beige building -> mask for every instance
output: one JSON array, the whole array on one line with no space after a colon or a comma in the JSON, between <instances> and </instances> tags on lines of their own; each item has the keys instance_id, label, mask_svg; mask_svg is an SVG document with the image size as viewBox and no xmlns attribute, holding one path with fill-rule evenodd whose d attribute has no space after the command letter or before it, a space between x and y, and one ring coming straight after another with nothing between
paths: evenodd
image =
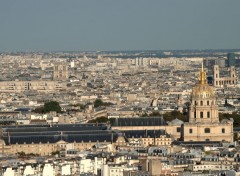
<instances>
[{"instance_id":1,"label":"beige building","mask_svg":"<svg viewBox=\"0 0 240 176\"><path fill-rule=\"evenodd\" d=\"M199 81L193 89L192 89L190 110L189 117L189 123L184 123L183 128L183 137L184 141L222 141L233 142L233 121L229 120L223 120L219 123L218 110L218 106L216 103L216 95L213 87L208 85L206 77L206 73L202 67L199 77Z\"/></svg>"},{"instance_id":2,"label":"beige building","mask_svg":"<svg viewBox=\"0 0 240 176\"><path fill-rule=\"evenodd\" d=\"M43 135L39 134L39 136L19 136L11 137L10 135L0 140L0 153L7 154L14 154L23 152L26 154L37 154L41 156L51 155L53 152L71 149L80 150L78 151L92 149L96 145L106 145L111 144L116 147L116 146L123 147L134 147L143 146L145 147L153 145L158 146L170 146L172 142L172 138L168 135L162 130L151 130L147 131L141 130L143 131L134 131L124 132L124 135L120 135L112 132L107 134L103 131L89 132L91 134L81 135L77 134L66 136L64 138L64 134L52 136L50 135ZM73 142L72 138L76 138ZM106 134L100 134L104 132Z\"/></svg>"},{"instance_id":3,"label":"beige building","mask_svg":"<svg viewBox=\"0 0 240 176\"><path fill-rule=\"evenodd\" d=\"M220 77L220 72L219 67L218 65L214 65L214 80L213 85L216 87L222 87L228 85L236 85L237 80L236 71L234 66L231 66L229 69L229 76L225 77Z\"/></svg>"},{"instance_id":4,"label":"beige building","mask_svg":"<svg viewBox=\"0 0 240 176\"><path fill-rule=\"evenodd\" d=\"M0 82L0 92L19 92L32 90L37 91L43 91L47 92L50 91L65 90L66 88L66 83L55 81L43 81L37 80L39 81L8 81Z\"/></svg>"},{"instance_id":5,"label":"beige building","mask_svg":"<svg viewBox=\"0 0 240 176\"><path fill-rule=\"evenodd\" d=\"M56 80L67 80L69 76L68 70L68 66L64 65L56 65L55 67L54 65L53 79Z\"/></svg>"}]
</instances>

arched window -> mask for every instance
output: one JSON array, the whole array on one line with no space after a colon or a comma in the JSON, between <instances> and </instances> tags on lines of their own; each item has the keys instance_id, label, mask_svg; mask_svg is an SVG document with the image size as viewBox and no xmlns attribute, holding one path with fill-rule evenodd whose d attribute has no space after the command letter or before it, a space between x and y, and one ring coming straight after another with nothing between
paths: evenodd
<instances>
[{"instance_id":1,"label":"arched window","mask_svg":"<svg viewBox=\"0 0 240 176\"><path fill-rule=\"evenodd\" d=\"M209 105L209 99L207 102L207 105Z\"/></svg>"},{"instance_id":2,"label":"arched window","mask_svg":"<svg viewBox=\"0 0 240 176\"><path fill-rule=\"evenodd\" d=\"M204 131L206 133L210 133L210 128L205 128Z\"/></svg>"}]
</instances>

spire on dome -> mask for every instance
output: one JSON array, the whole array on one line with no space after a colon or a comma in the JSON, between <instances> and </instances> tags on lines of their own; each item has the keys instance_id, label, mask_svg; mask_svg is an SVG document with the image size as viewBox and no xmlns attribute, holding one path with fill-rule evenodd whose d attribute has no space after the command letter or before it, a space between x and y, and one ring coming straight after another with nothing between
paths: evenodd
<instances>
[{"instance_id":1,"label":"spire on dome","mask_svg":"<svg viewBox=\"0 0 240 176\"><path fill-rule=\"evenodd\" d=\"M199 83L202 84L206 84L207 82L206 76L206 72L204 71L203 62L202 63L202 68L199 75Z\"/></svg>"}]
</instances>

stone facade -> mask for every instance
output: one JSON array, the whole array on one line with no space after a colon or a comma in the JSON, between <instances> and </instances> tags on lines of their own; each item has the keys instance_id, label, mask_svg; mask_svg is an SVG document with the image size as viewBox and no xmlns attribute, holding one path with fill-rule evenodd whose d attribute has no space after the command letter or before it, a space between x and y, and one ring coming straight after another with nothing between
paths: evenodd
<instances>
[{"instance_id":1,"label":"stone facade","mask_svg":"<svg viewBox=\"0 0 240 176\"><path fill-rule=\"evenodd\" d=\"M53 79L56 80L68 80L69 75L68 74L68 66L64 65L56 65L55 67L54 65Z\"/></svg>"},{"instance_id":2,"label":"stone facade","mask_svg":"<svg viewBox=\"0 0 240 176\"><path fill-rule=\"evenodd\" d=\"M4 82L0 82L0 92L19 92L28 91L33 90L31 91L47 92L52 91L65 90L66 88L66 83L62 82L54 81L2 81Z\"/></svg>"},{"instance_id":3,"label":"stone facade","mask_svg":"<svg viewBox=\"0 0 240 176\"><path fill-rule=\"evenodd\" d=\"M201 73L200 71L199 81L196 85L192 90L190 110L189 119L189 123L184 123L183 134L184 141L222 141L233 142L233 122L230 120L223 120L219 123L218 110L218 106L216 103L216 96L213 87L209 86L206 79L206 73L202 67ZM213 68L218 69L216 66Z\"/></svg>"},{"instance_id":4,"label":"stone facade","mask_svg":"<svg viewBox=\"0 0 240 176\"><path fill-rule=\"evenodd\" d=\"M230 71L229 69L229 76L227 77L220 77L220 72L219 67L218 65L214 65L214 81L213 83L214 87L222 87L228 85L236 85L237 80L236 71L234 66L229 67Z\"/></svg>"}]
</instances>

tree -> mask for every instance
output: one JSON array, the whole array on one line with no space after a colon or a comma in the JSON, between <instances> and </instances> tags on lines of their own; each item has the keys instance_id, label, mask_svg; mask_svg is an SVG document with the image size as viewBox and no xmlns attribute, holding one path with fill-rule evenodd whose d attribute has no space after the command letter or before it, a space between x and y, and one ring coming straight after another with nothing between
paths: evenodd
<instances>
[{"instance_id":1,"label":"tree","mask_svg":"<svg viewBox=\"0 0 240 176\"><path fill-rule=\"evenodd\" d=\"M61 112L61 108L58 102L54 101L49 101L51 102L45 102L43 110L46 114L47 113L51 111L57 111L55 112L59 113Z\"/></svg>"},{"instance_id":2,"label":"tree","mask_svg":"<svg viewBox=\"0 0 240 176\"><path fill-rule=\"evenodd\" d=\"M39 107L33 110L33 112L38 113L47 113L51 111L57 111L55 112L59 113L61 112L61 108L58 102L54 101L48 101L50 102L45 102L43 107Z\"/></svg>"},{"instance_id":3,"label":"tree","mask_svg":"<svg viewBox=\"0 0 240 176\"><path fill-rule=\"evenodd\" d=\"M187 114L182 113L179 111L173 110L175 111L165 113L164 115L163 113L163 117L165 121L170 121L176 119L176 118L185 122L188 122L188 118Z\"/></svg>"},{"instance_id":4,"label":"tree","mask_svg":"<svg viewBox=\"0 0 240 176\"><path fill-rule=\"evenodd\" d=\"M104 104L102 100L100 99L96 99L94 103L94 107L99 107L103 105Z\"/></svg>"},{"instance_id":5,"label":"tree","mask_svg":"<svg viewBox=\"0 0 240 176\"><path fill-rule=\"evenodd\" d=\"M231 117L234 121L233 126L236 127L240 127L240 115L238 114L236 113L238 112L234 112L231 114L223 113L219 113L219 119L220 121L224 119L226 119L230 120Z\"/></svg>"}]
</instances>

